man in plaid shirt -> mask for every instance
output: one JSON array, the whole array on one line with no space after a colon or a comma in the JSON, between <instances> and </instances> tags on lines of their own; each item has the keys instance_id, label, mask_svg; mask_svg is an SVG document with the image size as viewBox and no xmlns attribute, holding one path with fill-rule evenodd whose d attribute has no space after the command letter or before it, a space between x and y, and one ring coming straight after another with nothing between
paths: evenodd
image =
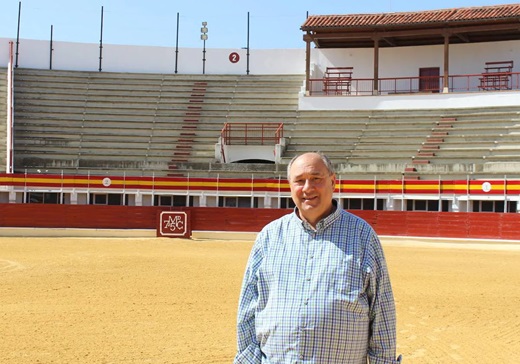
<instances>
[{"instance_id":1,"label":"man in plaid shirt","mask_svg":"<svg viewBox=\"0 0 520 364\"><path fill-rule=\"evenodd\" d=\"M341 209L332 198L335 187L335 173L329 159L321 153L307 153L294 158L288 165L288 178L292 198L296 206L295 211L270 223L259 233L250 255L243 282L239 305L237 331L238 351L233 363L262 363L365 364L400 364L400 358L395 360L396 342L396 325L394 300L382 247L373 229L363 220Z\"/></svg>"}]
</instances>

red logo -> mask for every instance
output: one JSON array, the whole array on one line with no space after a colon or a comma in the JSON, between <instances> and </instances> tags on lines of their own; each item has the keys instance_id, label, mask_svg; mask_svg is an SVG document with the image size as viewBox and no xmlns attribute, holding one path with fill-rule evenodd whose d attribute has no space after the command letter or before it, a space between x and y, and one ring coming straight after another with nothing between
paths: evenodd
<instances>
[{"instance_id":1,"label":"red logo","mask_svg":"<svg viewBox=\"0 0 520 364\"><path fill-rule=\"evenodd\" d=\"M184 237L189 238L191 233L189 226L188 214L186 212L176 211L178 212L168 211L164 211L160 213L159 222L159 227L158 236L173 237Z\"/></svg>"}]
</instances>

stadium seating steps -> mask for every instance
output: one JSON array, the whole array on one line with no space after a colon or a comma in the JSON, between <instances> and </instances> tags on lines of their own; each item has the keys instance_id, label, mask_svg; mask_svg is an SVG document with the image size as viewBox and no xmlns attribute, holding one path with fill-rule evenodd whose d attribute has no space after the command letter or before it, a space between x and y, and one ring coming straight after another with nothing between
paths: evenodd
<instances>
[{"instance_id":1,"label":"stadium seating steps","mask_svg":"<svg viewBox=\"0 0 520 364\"><path fill-rule=\"evenodd\" d=\"M520 131L520 107L413 110L329 110L298 110L298 99L305 75L194 75L89 72L15 69L15 172L45 170L49 173L148 176L188 175L196 177L275 177L285 174L285 165L295 155L302 152L320 150L329 155L344 178L401 178L404 174L420 176L424 179L436 179L440 175L461 176L510 176L520 173L520 148L517 141ZM225 122L250 123L283 123L287 147L280 164L247 163L243 164L219 164L215 158L215 145ZM5 77L0 77L0 117L6 118ZM6 144L6 123L0 123L0 142ZM0 157L5 162L5 147ZM0 75L6 75L5 69L0 69Z\"/></svg>"}]
</instances>

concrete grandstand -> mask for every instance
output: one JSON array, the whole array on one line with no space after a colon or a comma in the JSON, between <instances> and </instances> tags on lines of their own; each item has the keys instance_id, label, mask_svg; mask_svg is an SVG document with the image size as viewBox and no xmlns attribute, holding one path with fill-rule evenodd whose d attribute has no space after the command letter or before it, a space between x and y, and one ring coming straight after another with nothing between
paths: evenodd
<instances>
[{"instance_id":1,"label":"concrete grandstand","mask_svg":"<svg viewBox=\"0 0 520 364\"><path fill-rule=\"evenodd\" d=\"M45 42L24 39L19 67L13 65L13 40L1 39L0 117L8 122L0 124L1 161L6 167L0 178L0 204L39 202L65 204L188 207L232 207L287 208L292 206L284 179L287 162L300 152L320 150L330 156L338 172L337 196L343 207L351 210L518 213L520 209L520 148L517 141L520 134L520 71L520 41L503 32L491 40L459 34L446 52L446 44L435 40L399 45L399 38L385 47L328 45L323 47L312 22L306 29L308 50L272 50L253 53L251 75L229 61L229 54L243 50L208 50L207 74L201 75L194 51L187 49L178 74L171 72L171 64L150 62L161 57L163 50L148 46L145 53L130 46L105 46L105 66L98 72L94 44L57 44L54 70L49 68L40 52ZM479 27L490 33L490 15L467 28L467 33ZM275 135L264 131L274 124L283 126ZM224 127L234 125L239 134L223 134ZM349 69L331 81L336 69ZM374 53L379 61L374 73ZM82 58L91 53L89 65Z\"/></svg>"}]
</instances>

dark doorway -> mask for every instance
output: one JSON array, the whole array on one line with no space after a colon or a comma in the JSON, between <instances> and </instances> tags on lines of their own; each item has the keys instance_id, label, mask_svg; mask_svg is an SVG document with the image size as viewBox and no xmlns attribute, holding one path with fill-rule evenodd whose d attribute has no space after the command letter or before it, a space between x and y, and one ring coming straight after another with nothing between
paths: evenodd
<instances>
[{"instance_id":1,"label":"dark doorway","mask_svg":"<svg viewBox=\"0 0 520 364\"><path fill-rule=\"evenodd\" d=\"M427 68L419 68L419 92L439 92L440 67L431 67Z\"/></svg>"}]
</instances>

